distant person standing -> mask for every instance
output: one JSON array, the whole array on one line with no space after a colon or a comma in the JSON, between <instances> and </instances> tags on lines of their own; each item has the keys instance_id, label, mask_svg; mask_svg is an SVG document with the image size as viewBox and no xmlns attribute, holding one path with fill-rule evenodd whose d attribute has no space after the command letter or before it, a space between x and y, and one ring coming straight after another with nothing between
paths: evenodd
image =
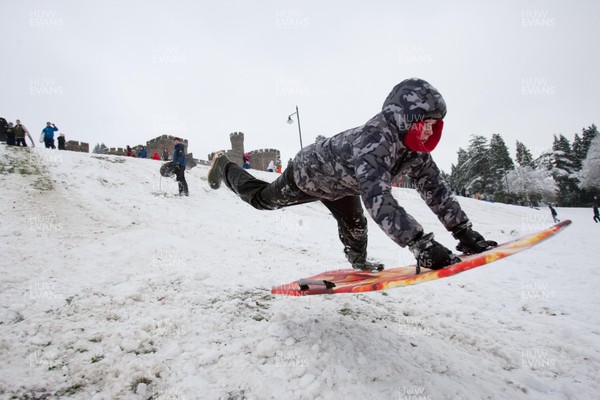
<instances>
[{"instance_id":1,"label":"distant person standing","mask_svg":"<svg viewBox=\"0 0 600 400\"><path fill-rule=\"evenodd\" d=\"M242 168L245 169L250 169L251 167L250 160L250 156L247 152L243 154L243 161Z\"/></svg>"},{"instance_id":2,"label":"distant person standing","mask_svg":"<svg viewBox=\"0 0 600 400\"><path fill-rule=\"evenodd\" d=\"M147 158L147 150L143 147L145 146L140 146L140 150L138 152L138 158Z\"/></svg>"},{"instance_id":3,"label":"distant person standing","mask_svg":"<svg viewBox=\"0 0 600 400\"><path fill-rule=\"evenodd\" d=\"M57 139L58 145L58 150L66 150L66 140L65 135L64 133L60 133Z\"/></svg>"},{"instance_id":4,"label":"distant person standing","mask_svg":"<svg viewBox=\"0 0 600 400\"><path fill-rule=\"evenodd\" d=\"M159 160L160 162L161 158L159 154L158 153L158 152L155 151L153 154L152 159L155 160Z\"/></svg>"},{"instance_id":5,"label":"distant person standing","mask_svg":"<svg viewBox=\"0 0 600 400\"><path fill-rule=\"evenodd\" d=\"M32 147L35 147L35 142L32 137L30 133L27 128L23 125L19 119L17 119L16 122L17 123L23 127L25 134L30 141ZM25 142L24 143L25 148L27 146Z\"/></svg>"},{"instance_id":6,"label":"distant person standing","mask_svg":"<svg viewBox=\"0 0 600 400\"><path fill-rule=\"evenodd\" d=\"M59 130L58 129L53 123L49 122L47 122L47 126L41 131L44 135L44 139L45 147L54 149L56 148L54 142L54 133Z\"/></svg>"},{"instance_id":7,"label":"distant person standing","mask_svg":"<svg viewBox=\"0 0 600 400\"><path fill-rule=\"evenodd\" d=\"M0 118L0 141L6 141L6 136L8 127L8 123L5 118L1 117Z\"/></svg>"},{"instance_id":8,"label":"distant person standing","mask_svg":"<svg viewBox=\"0 0 600 400\"><path fill-rule=\"evenodd\" d=\"M15 138L15 144L16 146L20 146L27 147L27 145L25 139L26 134L32 142L32 147L36 147L27 128L23 125L19 119L17 119L13 128L13 130Z\"/></svg>"},{"instance_id":9,"label":"distant person standing","mask_svg":"<svg viewBox=\"0 0 600 400\"><path fill-rule=\"evenodd\" d=\"M14 146L15 144L15 134L13 130L14 125L13 124L12 122L8 122L6 130L7 137L6 142L6 144L10 146Z\"/></svg>"},{"instance_id":10,"label":"distant person standing","mask_svg":"<svg viewBox=\"0 0 600 400\"><path fill-rule=\"evenodd\" d=\"M165 161L169 161L170 157L170 155L167 149L168 148L164 148L162 155L162 160Z\"/></svg>"},{"instance_id":11,"label":"distant person standing","mask_svg":"<svg viewBox=\"0 0 600 400\"><path fill-rule=\"evenodd\" d=\"M271 160L268 165L267 170L269 172L275 172L275 164L273 160Z\"/></svg>"},{"instance_id":12,"label":"distant person standing","mask_svg":"<svg viewBox=\"0 0 600 400\"><path fill-rule=\"evenodd\" d=\"M551 204L548 205L551 212L551 214L555 223L561 222L560 221L557 217L557 213L555 209L553 208Z\"/></svg>"},{"instance_id":13,"label":"distant person standing","mask_svg":"<svg viewBox=\"0 0 600 400\"><path fill-rule=\"evenodd\" d=\"M130 146L128 145L127 144L126 149L125 156L131 157L132 155L133 157L133 152Z\"/></svg>"},{"instance_id":14,"label":"distant person standing","mask_svg":"<svg viewBox=\"0 0 600 400\"><path fill-rule=\"evenodd\" d=\"M593 207L594 218L593 218L596 223L600 222L599 204L598 197L596 196L594 196L594 200Z\"/></svg>"},{"instance_id":15,"label":"distant person standing","mask_svg":"<svg viewBox=\"0 0 600 400\"><path fill-rule=\"evenodd\" d=\"M173 165L176 176L177 181L179 186L179 195L182 196L182 195L189 196L189 192L187 183L185 178L186 156L185 149L185 145L181 143L179 138L175 137L173 141L174 145Z\"/></svg>"}]
</instances>

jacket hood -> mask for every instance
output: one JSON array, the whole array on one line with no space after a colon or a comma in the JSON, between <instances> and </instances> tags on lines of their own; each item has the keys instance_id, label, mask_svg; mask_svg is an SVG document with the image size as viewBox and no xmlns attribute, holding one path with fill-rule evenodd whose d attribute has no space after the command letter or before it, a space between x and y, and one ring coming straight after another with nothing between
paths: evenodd
<instances>
[{"instance_id":1,"label":"jacket hood","mask_svg":"<svg viewBox=\"0 0 600 400\"><path fill-rule=\"evenodd\" d=\"M405 143L405 138L413 125L427 119L435 119L440 120L444 118L447 111L445 102L442 96L437 89L424 80L416 78L411 78L403 81L395 86L384 102L382 109L384 115L389 124L398 129L401 138Z\"/></svg>"}]
</instances>

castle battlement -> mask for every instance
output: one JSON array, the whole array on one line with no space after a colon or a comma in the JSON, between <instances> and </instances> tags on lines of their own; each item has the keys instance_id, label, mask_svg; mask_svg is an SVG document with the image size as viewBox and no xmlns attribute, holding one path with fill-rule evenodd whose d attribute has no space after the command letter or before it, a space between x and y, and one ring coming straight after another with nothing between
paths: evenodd
<instances>
[{"instance_id":1,"label":"castle battlement","mask_svg":"<svg viewBox=\"0 0 600 400\"><path fill-rule=\"evenodd\" d=\"M255 154L260 154L269 153L276 154L274 153L279 153L279 150L275 149L257 149L259 150L254 150L249 152L250 155Z\"/></svg>"},{"instance_id":2,"label":"castle battlement","mask_svg":"<svg viewBox=\"0 0 600 400\"><path fill-rule=\"evenodd\" d=\"M158 137L147 141L147 145L150 145L158 142L168 138L168 136L166 135L162 135Z\"/></svg>"},{"instance_id":3,"label":"castle battlement","mask_svg":"<svg viewBox=\"0 0 600 400\"><path fill-rule=\"evenodd\" d=\"M152 146L156 144L163 144L167 142L168 142L172 144L173 139L177 136L167 135L166 134L157 137L146 142L146 146ZM187 144L189 140L181 138L180 138L182 142Z\"/></svg>"},{"instance_id":4,"label":"castle battlement","mask_svg":"<svg viewBox=\"0 0 600 400\"><path fill-rule=\"evenodd\" d=\"M269 163L272 160L277 163L280 159L280 151L272 148L267 148L263 149L259 149L248 152L250 159L251 169L266 171ZM233 162L239 165L243 165L244 145L244 132L230 132L231 149L226 151L227 157ZM210 153L208 156L208 160L212 159L214 153Z\"/></svg>"},{"instance_id":5,"label":"castle battlement","mask_svg":"<svg viewBox=\"0 0 600 400\"><path fill-rule=\"evenodd\" d=\"M65 149L71 151L82 152L89 153L89 143L82 142L70 140L65 143Z\"/></svg>"}]
</instances>

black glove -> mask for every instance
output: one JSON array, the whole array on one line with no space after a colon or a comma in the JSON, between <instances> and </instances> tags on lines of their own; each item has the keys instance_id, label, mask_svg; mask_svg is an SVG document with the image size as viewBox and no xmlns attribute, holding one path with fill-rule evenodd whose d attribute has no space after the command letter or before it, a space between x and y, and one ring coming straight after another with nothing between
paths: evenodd
<instances>
[{"instance_id":1,"label":"black glove","mask_svg":"<svg viewBox=\"0 0 600 400\"><path fill-rule=\"evenodd\" d=\"M419 274L421 267L437 270L461 261L458 257L457 257L448 249L433 239L434 238L433 233L425 234L421 234L418 238L409 244L409 248L417 260L416 273Z\"/></svg>"},{"instance_id":2,"label":"black glove","mask_svg":"<svg viewBox=\"0 0 600 400\"><path fill-rule=\"evenodd\" d=\"M452 230L453 237L461 242L457 245L456 249L466 254L474 254L483 252L499 245L494 241L485 240L481 234L471 229L472 224L468 222L458 226Z\"/></svg>"}]
</instances>

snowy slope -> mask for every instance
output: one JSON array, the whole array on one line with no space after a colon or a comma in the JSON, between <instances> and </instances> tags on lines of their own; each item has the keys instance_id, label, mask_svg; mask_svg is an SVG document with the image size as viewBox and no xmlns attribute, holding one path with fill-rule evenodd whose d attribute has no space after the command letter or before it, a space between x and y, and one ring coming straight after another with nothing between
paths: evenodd
<instances>
[{"instance_id":1,"label":"snowy slope","mask_svg":"<svg viewBox=\"0 0 600 400\"><path fill-rule=\"evenodd\" d=\"M595 256L600 228L587 209L558 209L559 218L571 218L574 224L560 235L524 253L458 276L417 286L367 294L291 298L270 296L270 287L330 269L346 267L333 217L318 203L268 212L255 211L225 188L212 192L206 183L207 167L198 167L187 173L191 196L179 199L174 181L159 178L158 161L40 150L31 151L0 146L2 245L0 297L0 398L160 399L596 399L600 390L600 314L597 290L600 274ZM486 238L504 241L551 225L550 212L459 198L475 226ZM397 200L445 245L454 247L455 242L412 190L396 189ZM389 240L374 224L370 226L370 255L390 267L414 262L412 255ZM273 179L275 174L257 173L263 179Z\"/></svg>"}]
</instances>

